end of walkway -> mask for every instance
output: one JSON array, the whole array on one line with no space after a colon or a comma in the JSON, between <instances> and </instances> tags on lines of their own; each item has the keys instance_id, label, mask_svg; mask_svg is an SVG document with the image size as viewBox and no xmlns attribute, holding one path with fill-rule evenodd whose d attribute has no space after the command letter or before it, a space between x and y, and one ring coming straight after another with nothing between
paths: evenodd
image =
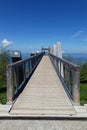
<instances>
[{"instance_id":1,"label":"end of walkway","mask_svg":"<svg viewBox=\"0 0 87 130\"><path fill-rule=\"evenodd\" d=\"M46 119L51 120L58 120L56 119L61 120L87 120L87 104L82 105L84 106L78 105L80 106L74 106L76 113L75 115L13 115L9 113L10 110L12 106L8 104L4 105L0 104L0 120L5 119L12 119L10 120L14 119L18 119L16 120L21 119L26 119L27 120L32 119L30 120L34 119L32 120L37 119L38 119L42 120L40 119L45 120L43 119L48 120Z\"/></svg>"}]
</instances>

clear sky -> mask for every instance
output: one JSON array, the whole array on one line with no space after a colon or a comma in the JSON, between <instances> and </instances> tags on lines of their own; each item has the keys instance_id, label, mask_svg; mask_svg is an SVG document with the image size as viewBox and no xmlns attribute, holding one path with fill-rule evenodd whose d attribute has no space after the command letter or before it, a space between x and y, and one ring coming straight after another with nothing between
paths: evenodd
<instances>
[{"instance_id":1,"label":"clear sky","mask_svg":"<svg viewBox=\"0 0 87 130\"><path fill-rule=\"evenodd\" d=\"M5 41L13 43L9 48L12 49L19 49L23 51L28 51L32 49L36 49L38 50L42 46L47 47L52 45L59 41L62 43L62 50L65 52L87 52L87 0L0 0L0 45Z\"/></svg>"}]
</instances>

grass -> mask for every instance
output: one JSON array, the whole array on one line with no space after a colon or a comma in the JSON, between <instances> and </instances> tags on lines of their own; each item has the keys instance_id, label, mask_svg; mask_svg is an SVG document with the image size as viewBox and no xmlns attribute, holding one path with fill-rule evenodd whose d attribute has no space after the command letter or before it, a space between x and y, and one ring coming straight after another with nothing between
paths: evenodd
<instances>
[{"instance_id":1,"label":"grass","mask_svg":"<svg viewBox=\"0 0 87 130\"><path fill-rule=\"evenodd\" d=\"M0 103L5 104L6 104L7 99L6 94L7 96L6 91L6 82L0 82Z\"/></svg>"},{"instance_id":2,"label":"grass","mask_svg":"<svg viewBox=\"0 0 87 130\"><path fill-rule=\"evenodd\" d=\"M87 104L87 83L80 83L80 103L83 104Z\"/></svg>"}]
</instances>

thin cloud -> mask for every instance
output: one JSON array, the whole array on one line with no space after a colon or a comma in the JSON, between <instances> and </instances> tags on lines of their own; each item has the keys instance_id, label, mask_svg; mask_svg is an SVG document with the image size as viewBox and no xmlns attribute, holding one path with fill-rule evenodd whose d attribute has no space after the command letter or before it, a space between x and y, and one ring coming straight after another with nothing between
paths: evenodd
<instances>
[{"instance_id":1,"label":"thin cloud","mask_svg":"<svg viewBox=\"0 0 87 130\"><path fill-rule=\"evenodd\" d=\"M72 38L75 38L79 36L83 31L81 30L79 31L72 36Z\"/></svg>"},{"instance_id":2,"label":"thin cloud","mask_svg":"<svg viewBox=\"0 0 87 130\"><path fill-rule=\"evenodd\" d=\"M11 41L7 41L9 40L5 39L2 41L3 47L6 47L14 43Z\"/></svg>"}]
</instances>

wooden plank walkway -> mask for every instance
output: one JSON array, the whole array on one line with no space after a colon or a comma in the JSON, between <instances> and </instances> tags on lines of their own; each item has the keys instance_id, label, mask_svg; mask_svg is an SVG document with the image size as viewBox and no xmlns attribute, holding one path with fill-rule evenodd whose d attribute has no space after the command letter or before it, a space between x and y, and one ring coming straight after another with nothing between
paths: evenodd
<instances>
[{"instance_id":1,"label":"wooden plank walkway","mask_svg":"<svg viewBox=\"0 0 87 130\"><path fill-rule=\"evenodd\" d=\"M10 112L11 114L32 115L71 115L75 114L75 111L64 89L61 83L53 66L48 56L44 56L39 64L31 78L27 84L24 90L20 95L14 104L11 111Z\"/></svg>"}]
</instances>

